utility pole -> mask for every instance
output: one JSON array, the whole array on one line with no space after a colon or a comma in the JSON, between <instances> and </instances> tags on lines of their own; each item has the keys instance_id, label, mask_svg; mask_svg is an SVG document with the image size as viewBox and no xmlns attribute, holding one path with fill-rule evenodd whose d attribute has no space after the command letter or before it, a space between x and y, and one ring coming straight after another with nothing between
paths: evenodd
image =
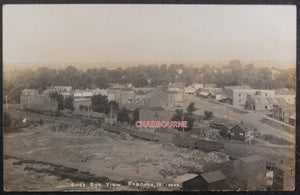
<instances>
[{"instance_id":1,"label":"utility pole","mask_svg":"<svg viewBox=\"0 0 300 195\"><path fill-rule=\"evenodd\" d=\"M27 95L27 109L29 109L29 95Z\"/></svg>"},{"instance_id":2,"label":"utility pole","mask_svg":"<svg viewBox=\"0 0 300 195\"><path fill-rule=\"evenodd\" d=\"M112 105L110 105L110 123L112 126Z\"/></svg>"},{"instance_id":3,"label":"utility pole","mask_svg":"<svg viewBox=\"0 0 300 195\"><path fill-rule=\"evenodd\" d=\"M182 123L184 120L184 112L182 112ZM183 127L183 133L184 131L184 125Z\"/></svg>"}]
</instances>

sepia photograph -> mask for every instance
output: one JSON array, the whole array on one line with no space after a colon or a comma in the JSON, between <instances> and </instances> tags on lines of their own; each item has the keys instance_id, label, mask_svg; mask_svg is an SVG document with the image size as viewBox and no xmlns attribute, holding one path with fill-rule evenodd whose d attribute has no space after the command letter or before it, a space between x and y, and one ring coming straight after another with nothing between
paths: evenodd
<instances>
[{"instance_id":1,"label":"sepia photograph","mask_svg":"<svg viewBox=\"0 0 300 195\"><path fill-rule=\"evenodd\" d=\"M3 171L4 191L293 191L295 187L296 66L297 14L295 5L237 5L171 4L5 4L3 8Z\"/></svg>"}]
</instances>

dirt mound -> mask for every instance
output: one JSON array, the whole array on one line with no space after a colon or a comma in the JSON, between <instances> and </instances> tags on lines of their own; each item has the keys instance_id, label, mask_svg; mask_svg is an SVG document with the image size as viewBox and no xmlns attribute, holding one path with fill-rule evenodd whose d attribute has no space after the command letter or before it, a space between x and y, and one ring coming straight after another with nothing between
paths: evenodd
<instances>
[{"instance_id":1,"label":"dirt mound","mask_svg":"<svg viewBox=\"0 0 300 195\"><path fill-rule=\"evenodd\" d=\"M205 161L208 162L222 163L223 162L229 161L229 156L218 152L211 152L207 154L204 158Z\"/></svg>"},{"instance_id":2,"label":"dirt mound","mask_svg":"<svg viewBox=\"0 0 300 195\"><path fill-rule=\"evenodd\" d=\"M168 143L165 143L162 145L165 150L170 151L176 150L177 147L172 143L170 142L166 142Z\"/></svg>"},{"instance_id":3,"label":"dirt mound","mask_svg":"<svg viewBox=\"0 0 300 195\"><path fill-rule=\"evenodd\" d=\"M84 136L99 136L107 133L106 131L93 125L85 125L81 123L73 123L57 122L55 121L51 123L50 128L52 131L57 132L61 132L67 134L78 134Z\"/></svg>"}]
</instances>

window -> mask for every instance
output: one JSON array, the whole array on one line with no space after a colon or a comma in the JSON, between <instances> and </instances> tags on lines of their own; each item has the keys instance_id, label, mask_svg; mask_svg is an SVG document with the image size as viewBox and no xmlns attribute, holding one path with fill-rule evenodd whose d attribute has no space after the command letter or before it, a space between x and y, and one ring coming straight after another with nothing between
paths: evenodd
<instances>
[{"instance_id":1,"label":"window","mask_svg":"<svg viewBox=\"0 0 300 195\"><path fill-rule=\"evenodd\" d=\"M265 106L265 110L266 109L269 107Z\"/></svg>"},{"instance_id":2,"label":"window","mask_svg":"<svg viewBox=\"0 0 300 195\"><path fill-rule=\"evenodd\" d=\"M239 96L241 96L241 93L239 93Z\"/></svg>"}]
</instances>

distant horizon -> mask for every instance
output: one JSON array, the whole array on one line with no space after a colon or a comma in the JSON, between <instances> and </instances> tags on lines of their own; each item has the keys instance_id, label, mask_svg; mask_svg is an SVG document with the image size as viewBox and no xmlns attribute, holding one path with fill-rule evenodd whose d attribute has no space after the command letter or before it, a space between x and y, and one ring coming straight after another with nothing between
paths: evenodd
<instances>
[{"instance_id":1,"label":"distant horizon","mask_svg":"<svg viewBox=\"0 0 300 195\"><path fill-rule=\"evenodd\" d=\"M160 65L182 64L188 66L202 66L208 64L214 66L221 66L226 65L232 60L238 60L244 65L248 64L252 64L256 67L268 67L283 68L281 69L288 68L296 68L296 64L292 61L260 60L243 60L236 58L238 59L224 60L204 60L196 62L153 62L122 62L88 62L84 63L80 62L48 63L15 63L3 64L3 70L8 71L14 69L25 69L30 68L34 69L40 67L57 68L57 69L61 68L65 68L69 66L73 66L79 69L85 70L91 68L105 68L109 69L122 68L135 67L141 65L153 65L162 66Z\"/></svg>"}]
</instances>

